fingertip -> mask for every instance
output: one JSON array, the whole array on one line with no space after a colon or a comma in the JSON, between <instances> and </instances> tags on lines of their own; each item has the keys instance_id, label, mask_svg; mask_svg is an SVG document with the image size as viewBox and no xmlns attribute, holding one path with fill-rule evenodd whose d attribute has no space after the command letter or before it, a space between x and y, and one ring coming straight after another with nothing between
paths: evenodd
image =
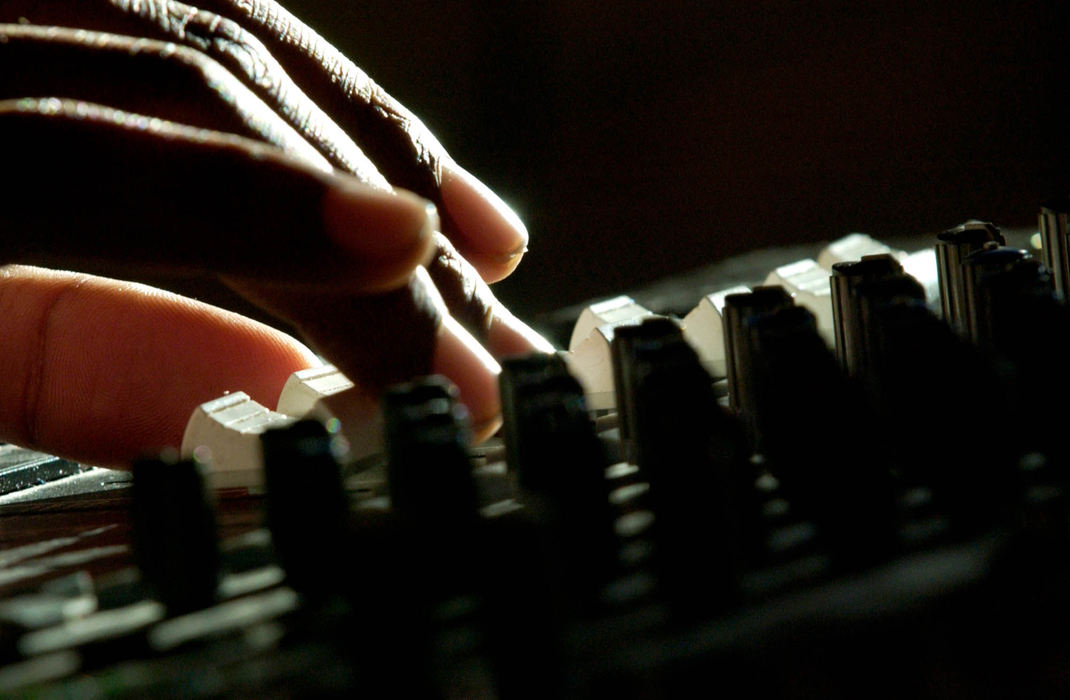
<instances>
[{"instance_id":1,"label":"fingertip","mask_svg":"<svg viewBox=\"0 0 1070 700\"><path fill-rule=\"evenodd\" d=\"M354 258L356 274L367 290L382 290L398 286L405 281L416 267L426 262L432 253L433 235L440 226L436 208L432 203L414 194L400 190L392 192L375 189L345 175L335 175L325 194L323 202L323 225L329 238Z\"/></svg>"},{"instance_id":2,"label":"fingertip","mask_svg":"<svg viewBox=\"0 0 1070 700\"><path fill-rule=\"evenodd\" d=\"M496 281L506 276L515 268L528 246L529 234L519 216L497 195L480 181L452 160L443 165L440 189L443 206L457 229L451 233L468 258L488 282Z\"/></svg>"},{"instance_id":3,"label":"fingertip","mask_svg":"<svg viewBox=\"0 0 1070 700\"><path fill-rule=\"evenodd\" d=\"M466 251L466 257L479 274L482 279L489 284L497 282L509 276L518 266L527 250L518 252L499 257L491 256L473 251Z\"/></svg>"}]
</instances>

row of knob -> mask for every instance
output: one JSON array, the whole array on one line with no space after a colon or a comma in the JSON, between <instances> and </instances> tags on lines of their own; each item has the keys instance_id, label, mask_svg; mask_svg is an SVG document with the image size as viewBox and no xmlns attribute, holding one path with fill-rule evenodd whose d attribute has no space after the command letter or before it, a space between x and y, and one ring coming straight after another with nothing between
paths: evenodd
<instances>
[{"instance_id":1,"label":"row of knob","mask_svg":"<svg viewBox=\"0 0 1070 700\"><path fill-rule=\"evenodd\" d=\"M969 536L992 524L1031 485L1049 485L1052 469L1066 462L1057 440L1064 412L1049 409L1047 397L1070 387L1058 360L1070 326L1044 267L1001 244L994 226L971 222L941 235L937 248L946 324L926 305L926 284L907 274L900 254L835 262L827 295L810 284L810 298L829 301L828 323L783 287L765 286L722 294L717 314L730 395L723 406L705 360L679 322L645 313L640 322L625 322L626 303L610 329L587 328L606 339L617 430L608 437L591 421L590 387L574 375L575 355L518 358L504 362L501 384L506 458L519 508L496 508L491 518L469 455L466 419L451 387L436 378L396 388L382 399L381 440L387 454L390 510L359 507L343 485L339 434L323 425L333 417L324 400L344 389L346 381L330 368L305 374L302 407L251 410L240 396L200 413L212 430L247 424L255 429L228 432L256 445L255 454L273 552L290 586L315 606L341 594L368 603L336 630L392 689L465 667L462 657L476 646L494 663L496 688L555 694L560 636L553 627L562 615L590 619L631 600L666 602L676 623L692 624L754 597L756 575L818 550L832 573L868 566L903 551L905 526L917 527L919 513L939 516L951 537ZM150 460L135 465L132 499L133 543L143 577L172 618L218 605L226 560L217 538L210 460L227 453L216 443L210 455L197 444L184 461ZM1058 478L1041 511L1030 526L1057 530L1066 517ZM367 646L346 637L358 617ZM815 278L815 269L798 266L791 279ZM319 411L320 421L295 421L292 417ZM784 565L787 579L807 570ZM449 633L449 644L427 635Z\"/></svg>"},{"instance_id":2,"label":"row of knob","mask_svg":"<svg viewBox=\"0 0 1070 700\"><path fill-rule=\"evenodd\" d=\"M826 346L818 319L780 286L724 295L722 319L730 411L719 408L709 374L677 322L644 313L645 322L613 325L610 346L620 440L618 457L636 466L649 487L648 504L657 516L662 572L689 570L684 551L698 538L727 552L757 537L755 479L770 474L800 516L816 522L829 545L857 564L896 546L896 497L912 487L927 489L940 512L953 513L956 526L970 532L987 520L1014 486L1016 459L1030 448L1062 460L1055 441L1023 441L1019 413L1054 422L1037 411L1038 392L1010 396L1007 379L984 355L990 346L1021 360L1040 334L1066 332L1065 309L1054 300L1044 269L1021 252L1002 247L997 228L971 221L941 235L937 248L944 307L953 325L943 323L926 306L923 285L903 271L901 256L886 254L832 264L830 291L835 355ZM502 384L506 448L509 466L528 499L553 513L572 569L604 580L615 545L605 469L609 464L589 418L589 392L559 357L536 357L505 362ZM448 389L433 383L391 393L384 402L385 431L391 466L389 485L395 511L424 522L461 523L478 512L461 419ZM318 560L311 547L284 543L315 541L315 533L338 531L346 502L329 449L320 447L327 482L292 475L271 488L273 465L312 460L296 451L283 459L270 431L261 438L269 513L282 559ZM1051 388L1066 374L1047 362L1025 370L1045 375ZM1029 317L1032 336L1021 328L1020 316Z\"/></svg>"}]
</instances>

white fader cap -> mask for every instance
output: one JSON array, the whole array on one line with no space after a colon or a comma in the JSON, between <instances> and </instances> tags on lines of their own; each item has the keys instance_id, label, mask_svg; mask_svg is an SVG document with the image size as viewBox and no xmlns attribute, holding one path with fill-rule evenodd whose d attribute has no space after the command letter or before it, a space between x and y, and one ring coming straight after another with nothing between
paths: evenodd
<instances>
[{"instance_id":1,"label":"white fader cap","mask_svg":"<svg viewBox=\"0 0 1070 700\"><path fill-rule=\"evenodd\" d=\"M199 457L210 465L207 481L212 488L254 487L263 485L262 454L259 437L266 430L287 425L293 422L294 418L270 410L253 400L246 393L238 391L201 404L193 412L187 424L180 451L183 458Z\"/></svg>"},{"instance_id":2,"label":"white fader cap","mask_svg":"<svg viewBox=\"0 0 1070 700\"><path fill-rule=\"evenodd\" d=\"M263 483L262 458L259 435L270 429L287 425L305 417L325 422L332 431L339 431L348 443L347 460L355 461L381 451L383 447L381 413L373 400L354 391L346 394L355 385L332 365L297 371L289 377L280 395L276 411L272 411L253 400L243 392L234 392L202 404L194 410L187 424L180 452L184 458L202 456L209 466L208 480L211 488L260 487Z\"/></svg>"},{"instance_id":3,"label":"white fader cap","mask_svg":"<svg viewBox=\"0 0 1070 700\"><path fill-rule=\"evenodd\" d=\"M333 417L324 404L324 399L353 387L353 383L331 364L295 372L289 377L280 394L276 412L296 417L315 417L325 421Z\"/></svg>"},{"instance_id":4,"label":"white fader cap","mask_svg":"<svg viewBox=\"0 0 1070 700\"><path fill-rule=\"evenodd\" d=\"M890 254L898 258L902 258L907 254L903 251L894 249L863 233L852 233L834 241L824 248L819 255L817 261L819 265L827 270L831 270L833 265L840 262L849 262L856 261L867 255Z\"/></svg>"},{"instance_id":5,"label":"white fader cap","mask_svg":"<svg viewBox=\"0 0 1070 700\"><path fill-rule=\"evenodd\" d=\"M338 430L348 443L347 460L359 460L383 450L382 415L375 401L370 397L357 391L353 382L332 365L297 371L289 377L280 395L276 411L298 418L313 418L325 423L331 431Z\"/></svg>"},{"instance_id":6,"label":"white fader cap","mask_svg":"<svg viewBox=\"0 0 1070 700\"><path fill-rule=\"evenodd\" d=\"M615 328L624 325L634 325L640 323L643 319L653 317L653 313L627 296L620 296L609 300L590 305L582 312L574 327L569 346L569 352L561 353L571 373L577 378L584 390L589 409L612 409L615 405L611 345Z\"/></svg>"},{"instance_id":7,"label":"white fader cap","mask_svg":"<svg viewBox=\"0 0 1070 700\"><path fill-rule=\"evenodd\" d=\"M605 325L619 325L623 323L637 323L644 317L653 316L652 312L639 304L630 297L624 295L593 304L585 308L578 318L569 342L569 351L574 352L578 349L579 344L586 340L597 327Z\"/></svg>"},{"instance_id":8,"label":"white fader cap","mask_svg":"<svg viewBox=\"0 0 1070 700\"><path fill-rule=\"evenodd\" d=\"M796 304L804 307L814 314L819 332L830 348L834 343L833 318L831 297L830 272L812 259L804 259L777 268L767 276L764 285L780 285L792 296Z\"/></svg>"},{"instance_id":9,"label":"white fader cap","mask_svg":"<svg viewBox=\"0 0 1070 700\"><path fill-rule=\"evenodd\" d=\"M746 286L736 286L704 296L693 310L687 314L683 320L683 336L695 350L706 369L713 377L722 377L726 374L724 336L722 317L725 299L729 295L749 292L750 288Z\"/></svg>"}]
</instances>

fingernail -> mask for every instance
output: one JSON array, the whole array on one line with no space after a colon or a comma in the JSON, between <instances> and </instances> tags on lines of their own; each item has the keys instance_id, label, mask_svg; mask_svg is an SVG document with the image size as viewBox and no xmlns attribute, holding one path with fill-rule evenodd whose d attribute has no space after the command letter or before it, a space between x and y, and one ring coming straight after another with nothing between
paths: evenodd
<instances>
[{"instance_id":1,"label":"fingernail","mask_svg":"<svg viewBox=\"0 0 1070 700\"><path fill-rule=\"evenodd\" d=\"M500 261L506 261L521 254L526 250L529 238L527 230L517 214L503 201L479 180L455 163L451 162L442 167L441 197L443 205L458 228L457 234L463 238L468 247L491 256Z\"/></svg>"},{"instance_id":2,"label":"fingernail","mask_svg":"<svg viewBox=\"0 0 1070 700\"><path fill-rule=\"evenodd\" d=\"M515 355L525 354L533 352L554 353L555 349L549 341L506 309L500 305L495 310L493 319L488 330L488 344L496 356L500 358Z\"/></svg>"},{"instance_id":3,"label":"fingernail","mask_svg":"<svg viewBox=\"0 0 1070 700\"><path fill-rule=\"evenodd\" d=\"M371 188L345 176L336 176L334 186L329 188L324 196L323 207L324 226L327 234L334 242L360 259L373 263L384 263L392 261L407 262L423 257L430 245L433 232L440 227L437 211L432 203L407 191L387 192Z\"/></svg>"},{"instance_id":4,"label":"fingernail","mask_svg":"<svg viewBox=\"0 0 1070 700\"><path fill-rule=\"evenodd\" d=\"M446 316L440 326L433 363L433 371L447 377L457 386L461 401L467 408L474 431L482 432L498 420L500 413L500 402L498 390L498 378L501 368L491 355L452 317Z\"/></svg>"}]
</instances>

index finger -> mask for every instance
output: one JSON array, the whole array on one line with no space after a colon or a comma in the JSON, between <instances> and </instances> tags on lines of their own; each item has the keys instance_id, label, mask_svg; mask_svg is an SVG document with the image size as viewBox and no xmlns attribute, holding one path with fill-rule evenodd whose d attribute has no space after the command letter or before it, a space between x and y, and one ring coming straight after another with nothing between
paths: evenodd
<instances>
[{"instance_id":1,"label":"index finger","mask_svg":"<svg viewBox=\"0 0 1070 700\"><path fill-rule=\"evenodd\" d=\"M429 203L412 194L375 191L352 178L251 139L186 126L82 102L54 99L0 100L0 133L6 133L8 162L18 164L17 176L4 187L0 226L21 235L0 238L0 259L49 266L74 266L93 272L129 275L132 268L151 273L219 273L306 285L321 284L363 292L397 288L430 253L437 220Z\"/></svg>"}]
</instances>

